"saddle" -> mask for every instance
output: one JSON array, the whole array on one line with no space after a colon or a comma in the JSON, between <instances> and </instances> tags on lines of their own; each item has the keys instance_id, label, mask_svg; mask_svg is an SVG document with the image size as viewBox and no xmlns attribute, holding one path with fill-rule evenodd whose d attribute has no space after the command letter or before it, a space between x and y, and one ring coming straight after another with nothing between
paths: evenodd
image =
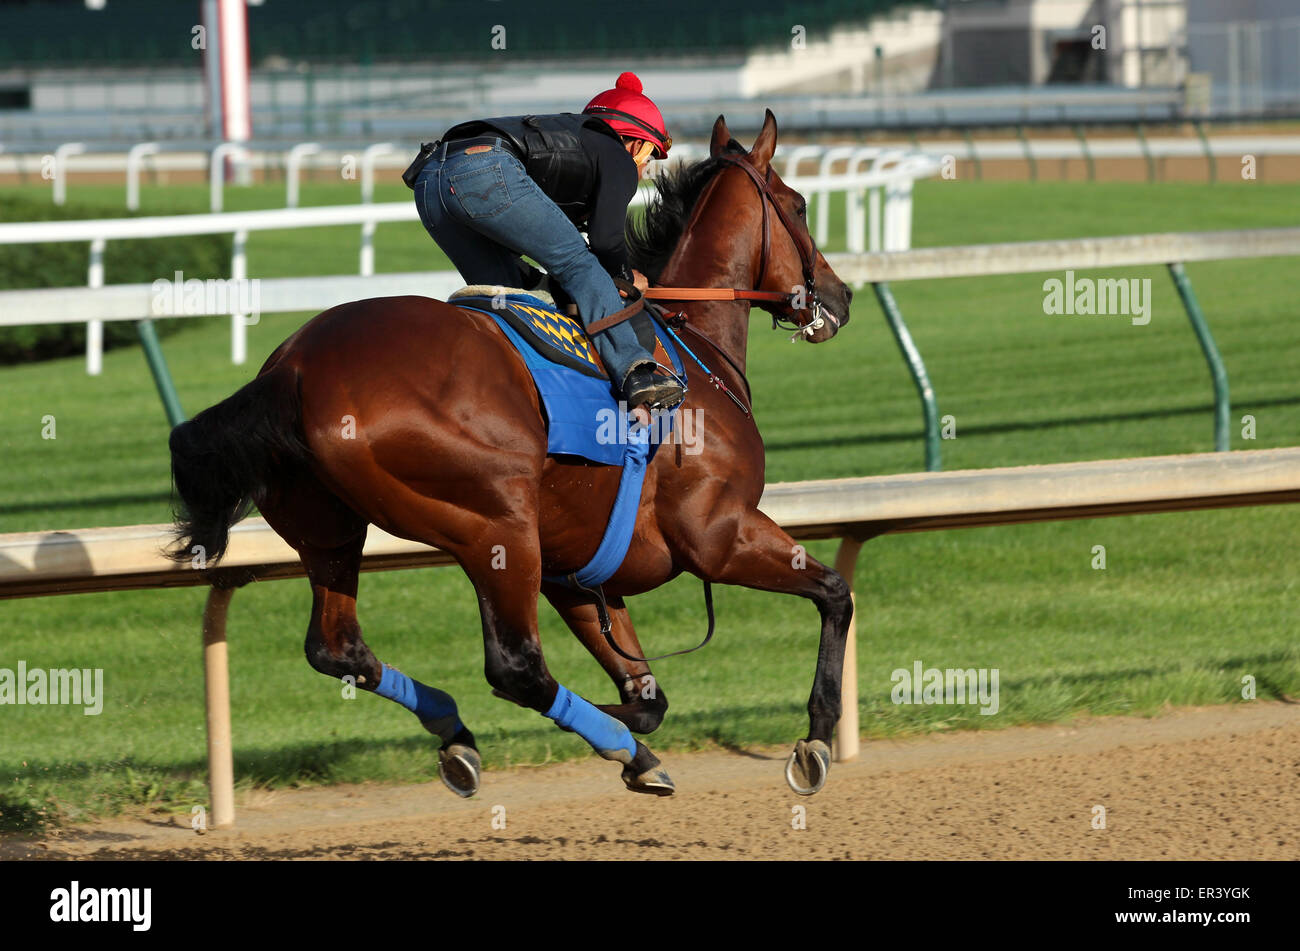
<instances>
[{"instance_id":1,"label":"saddle","mask_svg":"<svg viewBox=\"0 0 1300 951\"><path fill-rule=\"evenodd\" d=\"M677 408L666 414L666 424L632 430L626 407L618 405L616 392L580 322L555 310L553 297L516 288L469 286L450 296L449 304L482 313L492 317L528 366L545 414L549 456L575 456L597 463L622 466L618 490L599 546L584 566L567 566L564 571L544 575L545 579L591 594L597 602L603 630L610 629L601 585L621 566L633 535L646 470L661 442L670 439ZM655 328L655 354L683 380L686 372L672 340L664 341L662 328Z\"/></svg>"},{"instance_id":2,"label":"saddle","mask_svg":"<svg viewBox=\"0 0 1300 951\"><path fill-rule=\"evenodd\" d=\"M620 397L579 319L557 311L553 297L546 292L472 284L450 295L448 303L491 316L524 360L540 396L548 428L548 455L574 455L601 464L623 465L626 446L627 408L619 406ZM672 337L651 315L637 333L657 362L684 380L685 368ZM669 414L663 437L668 439L676 414ZM659 440L650 445L650 459L658 448Z\"/></svg>"}]
</instances>

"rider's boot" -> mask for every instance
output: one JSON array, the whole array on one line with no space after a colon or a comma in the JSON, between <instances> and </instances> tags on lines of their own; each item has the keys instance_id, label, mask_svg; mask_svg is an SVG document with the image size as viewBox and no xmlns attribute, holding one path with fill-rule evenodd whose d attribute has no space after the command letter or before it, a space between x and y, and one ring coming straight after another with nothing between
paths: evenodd
<instances>
[{"instance_id":1,"label":"rider's boot","mask_svg":"<svg viewBox=\"0 0 1300 951\"><path fill-rule=\"evenodd\" d=\"M625 378L622 389L626 403L630 408L645 405L652 411L672 409L683 401L685 392L681 384L673 377L659 370L653 361L643 361L633 366Z\"/></svg>"}]
</instances>

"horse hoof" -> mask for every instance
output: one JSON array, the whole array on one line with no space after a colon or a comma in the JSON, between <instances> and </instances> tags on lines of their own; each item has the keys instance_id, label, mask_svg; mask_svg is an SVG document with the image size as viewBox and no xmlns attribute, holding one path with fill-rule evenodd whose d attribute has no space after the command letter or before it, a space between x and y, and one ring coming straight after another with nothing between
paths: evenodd
<instances>
[{"instance_id":1,"label":"horse hoof","mask_svg":"<svg viewBox=\"0 0 1300 951\"><path fill-rule=\"evenodd\" d=\"M622 779L630 791L666 797L674 794L675 786L658 759L646 745L638 740L636 744L636 755L625 766L622 772Z\"/></svg>"},{"instance_id":2,"label":"horse hoof","mask_svg":"<svg viewBox=\"0 0 1300 951\"><path fill-rule=\"evenodd\" d=\"M459 797L466 798L473 796L479 790L481 770L481 761L478 751L472 747L462 744L452 744L447 747L439 750L439 775L444 784Z\"/></svg>"},{"instance_id":3,"label":"horse hoof","mask_svg":"<svg viewBox=\"0 0 1300 951\"><path fill-rule=\"evenodd\" d=\"M804 796L810 796L822 789L826 781L830 763L830 750L826 743L819 740L799 740L786 766L785 774L788 785L795 793Z\"/></svg>"},{"instance_id":4,"label":"horse hoof","mask_svg":"<svg viewBox=\"0 0 1300 951\"><path fill-rule=\"evenodd\" d=\"M636 774L631 767L626 767L622 773L622 778L625 784L630 791L664 797L674 795L675 787L671 779L663 768L657 766Z\"/></svg>"}]
</instances>

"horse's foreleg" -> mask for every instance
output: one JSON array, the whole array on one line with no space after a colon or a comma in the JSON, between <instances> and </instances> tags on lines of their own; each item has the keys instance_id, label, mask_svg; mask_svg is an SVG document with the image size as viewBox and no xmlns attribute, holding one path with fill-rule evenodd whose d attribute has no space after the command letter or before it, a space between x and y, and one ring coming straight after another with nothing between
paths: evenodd
<instances>
[{"instance_id":1,"label":"horse's foreleg","mask_svg":"<svg viewBox=\"0 0 1300 951\"><path fill-rule=\"evenodd\" d=\"M648 663L629 660L611 648L601 630L597 608L591 599L562 585L544 583L541 590L579 640L603 668L618 690L623 702L619 704L600 704L597 708L622 722L634 733L649 734L659 727L669 704L650 670ZM632 657L644 656L623 600L619 598L610 598L607 605L612 627L610 635L621 650Z\"/></svg>"},{"instance_id":2,"label":"horse's foreleg","mask_svg":"<svg viewBox=\"0 0 1300 951\"><path fill-rule=\"evenodd\" d=\"M480 764L472 733L461 723L454 700L449 694L424 684L379 661L363 639L356 614L357 582L365 536L363 532L356 540L334 549L303 548L299 550L313 589L313 608L305 643L305 654L313 669L335 678L351 677L354 685L388 698L416 714L424 728L441 739L439 772L445 784L460 796L470 796L478 789Z\"/></svg>"},{"instance_id":3,"label":"horse's foreleg","mask_svg":"<svg viewBox=\"0 0 1300 951\"><path fill-rule=\"evenodd\" d=\"M661 795L671 794L674 787L651 750L632 736L628 726L557 682L546 667L537 626L537 602L542 576L540 547L520 541L508 547L507 558L498 561L490 551L460 553L461 563L474 584L479 597L484 639L486 677L496 693L549 718L563 729L581 735L601 757L623 763L622 778L629 789ZM498 522L495 526L498 533L509 530L509 536L518 539L535 538L535 528L524 524L513 529Z\"/></svg>"},{"instance_id":4,"label":"horse's foreleg","mask_svg":"<svg viewBox=\"0 0 1300 951\"><path fill-rule=\"evenodd\" d=\"M841 712L841 687L846 639L853 608L849 585L837 572L807 555L804 549L762 512L751 508L724 537L706 538L692 550L693 572L710 581L797 595L811 600L818 608L822 623L816 670L808 706L810 725L808 737L798 744L787 768L787 781L795 792L809 796L823 787L830 762L830 741Z\"/></svg>"}]
</instances>

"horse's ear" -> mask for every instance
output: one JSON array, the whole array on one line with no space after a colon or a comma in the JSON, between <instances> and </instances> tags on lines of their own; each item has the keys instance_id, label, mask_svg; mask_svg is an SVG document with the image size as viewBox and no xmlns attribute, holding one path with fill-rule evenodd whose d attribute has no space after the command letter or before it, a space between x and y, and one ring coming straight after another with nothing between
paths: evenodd
<instances>
[{"instance_id":1,"label":"horse's ear","mask_svg":"<svg viewBox=\"0 0 1300 951\"><path fill-rule=\"evenodd\" d=\"M777 140L777 126L775 118L771 110L767 109L763 127L750 151L750 162L758 171L765 171L775 151Z\"/></svg>"},{"instance_id":2,"label":"horse's ear","mask_svg":"<svg viewBox=\"0 0 1300 951\"><path fill-rule=\"evenodd\" d=\"M724 116L719 115L713 128L710 146L710 157L716 157L726 151L727 145L732 136L726 124Z\"/></svg>"}]
</instances>

